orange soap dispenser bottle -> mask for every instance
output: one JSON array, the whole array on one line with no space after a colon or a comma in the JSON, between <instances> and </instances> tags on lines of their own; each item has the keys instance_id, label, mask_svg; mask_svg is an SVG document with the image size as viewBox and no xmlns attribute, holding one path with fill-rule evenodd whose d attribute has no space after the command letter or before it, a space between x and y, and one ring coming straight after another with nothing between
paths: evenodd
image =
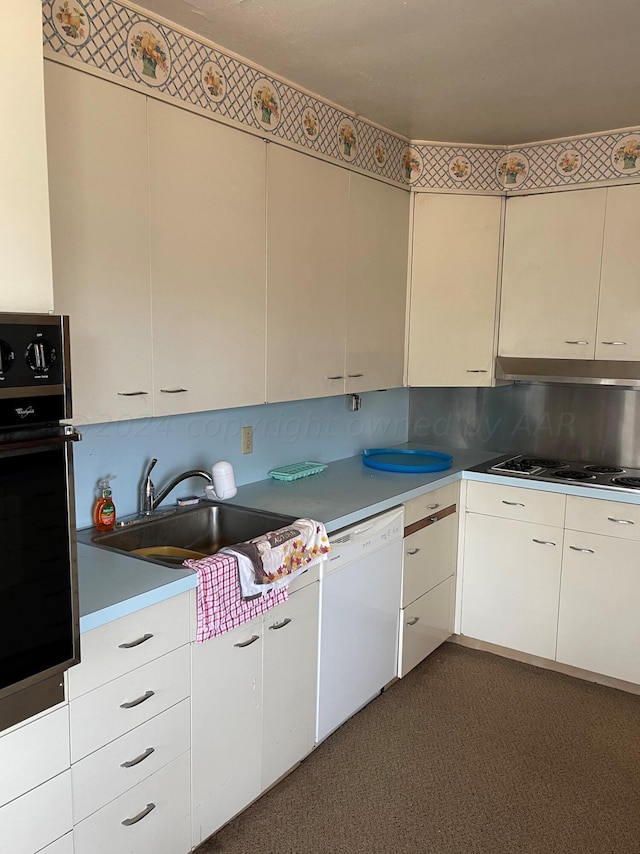
<instances>
[{"instance_id":1,"label":"orange soap dispenser bottle","mask_svg":"<svg viewBox=\"0 0 640 854\"><path fill-rule=\"evenodd\" d=\"M98 481L97 498L93 515L95 528L100 532L107 532L114 530L116 519L116 514L115 505L112 498L112 491L110 487L110 481L114 479L115 475L110 475Z\"/></svg>"}]
</instances>

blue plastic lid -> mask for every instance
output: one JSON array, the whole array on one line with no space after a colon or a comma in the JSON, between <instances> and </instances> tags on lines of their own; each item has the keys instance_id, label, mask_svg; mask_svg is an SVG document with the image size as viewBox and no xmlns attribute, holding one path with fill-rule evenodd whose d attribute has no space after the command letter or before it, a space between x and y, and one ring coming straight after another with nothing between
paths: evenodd
<instances>
[{"instance_id":1,"label":"blue plastic lid","mask_svg":"<svg viewBox=\"0 0 640 854\"><path fill-rule=\"evenodd\" d=\"M377 470L404 473L425 473L443 471L451 467L453 460L453 455L432 451L404 449L383 448L381 449L362 449L362 460L365 466Z\"/></svg>"}]
</instances>

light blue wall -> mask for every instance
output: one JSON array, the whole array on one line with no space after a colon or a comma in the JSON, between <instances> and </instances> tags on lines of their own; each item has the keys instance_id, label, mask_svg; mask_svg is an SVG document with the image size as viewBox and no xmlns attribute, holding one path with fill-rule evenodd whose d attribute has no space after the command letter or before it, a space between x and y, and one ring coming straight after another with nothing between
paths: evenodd
<instances>
[{"instance_id":1,"label":"light blue wall","mask_svg":"<svg viewBox=\"0 0 640 854\"><path fill-rule=\"evenodd\" d=\"M138 496L144 468L152 457L159 459L152 476L158 488L175 475L190 468L209 470L216 461L224 459L232 463L238 485L265 479L270 468L306 460L329 462L356 454L365 447L379 447L405 442L408 438L409 391L403 388L363 394L361 411L349 412L347 396L342 396L201 413L90 425L79 428L83 438L74 448L77 526L90 526L97 480L109 474L117 475L111 487L119 516L135 513L138 509ZM254 452L250 455L241 455L240 436L242 426L254 426ZM172 497L200 492L205 484L198 479L179 485Z\"/></svg>"}]
</instances>

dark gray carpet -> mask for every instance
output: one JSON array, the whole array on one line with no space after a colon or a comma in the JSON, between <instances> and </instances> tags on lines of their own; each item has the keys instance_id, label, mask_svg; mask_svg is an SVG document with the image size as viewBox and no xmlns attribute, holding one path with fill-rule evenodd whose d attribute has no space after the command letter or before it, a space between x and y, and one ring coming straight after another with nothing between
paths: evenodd
<instances>
[{"instance_id":1,"label":"dark gray carpet","mask_svg":"<svg viewBox=\"0 0 640 854\"><path fill-rule=\"evenodd\" d=\"M199 854L442 854L640 854L640 697L447 643L337 731L279 785L197 849Z\"/></svg>"}]
</instances>

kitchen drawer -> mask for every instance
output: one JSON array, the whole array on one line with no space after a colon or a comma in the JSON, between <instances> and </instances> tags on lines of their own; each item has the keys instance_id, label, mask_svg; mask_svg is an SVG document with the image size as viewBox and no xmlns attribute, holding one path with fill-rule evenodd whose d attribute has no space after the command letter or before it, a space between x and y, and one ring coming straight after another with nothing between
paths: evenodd
<instances>
[{"instance_id":1,"label":"kitchen drawer","mask_svg":"<svg viewBox=\"0 0 640 854\"><path fill-rule=\"evenodd\" d=\"M184 699L190 695L190 649L188 644L179 649L149 663L75 700L70 703L71 741L71 758L74 763Z\"/></svg>"},{"instance_id":2,"label":"kitchen drawer","mask_svg":"<svg viewBox=\"0 0 640 854\"><path fill-rule=\"evenodd\" d=\"M82 634L81 639L81 653L82 663L69 670L69 699L72 700L186 643L190 641L190 596L186 592Z\"/></svg>"},{"instance_id":3,"label":"kitchen drawer","mask_svg":"<svg viewBox=\"0 0 640 854\"><path fill-rule=\"evenodd\" d=\"M455 576L451 576L400 612L399 676L403 677L448 638L453 631Z\"/></svg>"},{"instance_id":4,"label":"kitchen drawer","mask_svg":"<svg viewBox=\"0 0 640 854\"><path fill-rule=\"evenodd\" d=\"M74 854L73 839L73 833L69 832L59 839L42 849L38 854Z\"/></svg>"},{"instance_id":5,"label":"kitchen drawer","mask_svg":"<svg viewBox=\"0 0 640 854\"><path fill-rule=\"evenodd\" d=\"M0 806L18 797L68 769L70 764L69 735L69 706L64 706L25 724L0 737L0 769L12 769L10 774L0 772Z\"/></svg>"},{"instance_id":6,"label":"kitchen drawer","mask_svg":"<svg viewBox=\"0 0 640 854\"><path fill-rule=\"evenodd\" d=\"M432 515L450 506L458 503L459 495L459 481L455 482L439 488L419 497L406 502L404 506L405 510L404 525L407 527L424 518Z\"/></svg>"},{"instance_id":7,"label":"kitchen drawer","mask_svg":"<svg viewBox=\"0 0 640 854\"><path fill-rule=\"evenodd\" d=\"M595 533L630 540L640 540L640 505L571 496L567 496L566 522L565 528L572 530Z\"/></svg>"},{"instance_id":8,"label":"kitchen drawer","mask_svg":"<svg viewBox=\"0 0 640 854\"><path fill-rule=\"evenodd\" d=\"M68 770L6 805L0 808L0 836L1 850L10 854L33 854L68 833L72 828L71 787L71 772Z\"/></svg>"},{"instance_id":9,"label":"kitchen drawer","mask_svg":"<svg viewBox=\"0 0 640 854\"><path fill-rule=\"evenodd\" d=\"M404 554L403 563L402 607L405 607L451 575L455 573L456 565L458 522L457 511L439 518L434 522L410 535L404 539L403 548ZM448 505L444 512L450 507L455 505Z\"/></svg>"},{"instance_id":10,"label":"kitchen drawer","mask_svg":"<svg viewBox=\"0 0 640 854\"><path fill-rule=\"evenodd\" d=\"M190 811L190 752L182 755L97 812L74 827L75 854L171 854L184 854L191 850Z\"/></svg>"},{"instance_id":11,"label":"kitchen drawer","mask_svg":"<svg viewBox=\"0 0 640 854\"><path fill-rule=\"evenodd\" d=\"M290 594L302 589L319 580L320 568L326 559L326 558L321 562L314 565L302 573L291 581L288 587L288 590Z\"/></svg>"},{"instance_id":12,"label":"kitchen drawer","mask_svg":"<svg viewBox=\"0 0 640 854\"><path fill-rule=\"evenodd\" d=\"M72 767L73 818L76 824L136 785L185 752L190 749L190 701L186 699L83 759Z\"/></svg>"},{"instance_id":13,"label":"kitchen drawer","mask_svg":"<svg viewBox=\"0 0 640 854\"><path fill-rule=\"evenodd\" d=\"M566 495L539 490L475 481L469 481L467 485L466 511L487 515L557 527L564 528Z\"/></svg>"}]
</instances>

